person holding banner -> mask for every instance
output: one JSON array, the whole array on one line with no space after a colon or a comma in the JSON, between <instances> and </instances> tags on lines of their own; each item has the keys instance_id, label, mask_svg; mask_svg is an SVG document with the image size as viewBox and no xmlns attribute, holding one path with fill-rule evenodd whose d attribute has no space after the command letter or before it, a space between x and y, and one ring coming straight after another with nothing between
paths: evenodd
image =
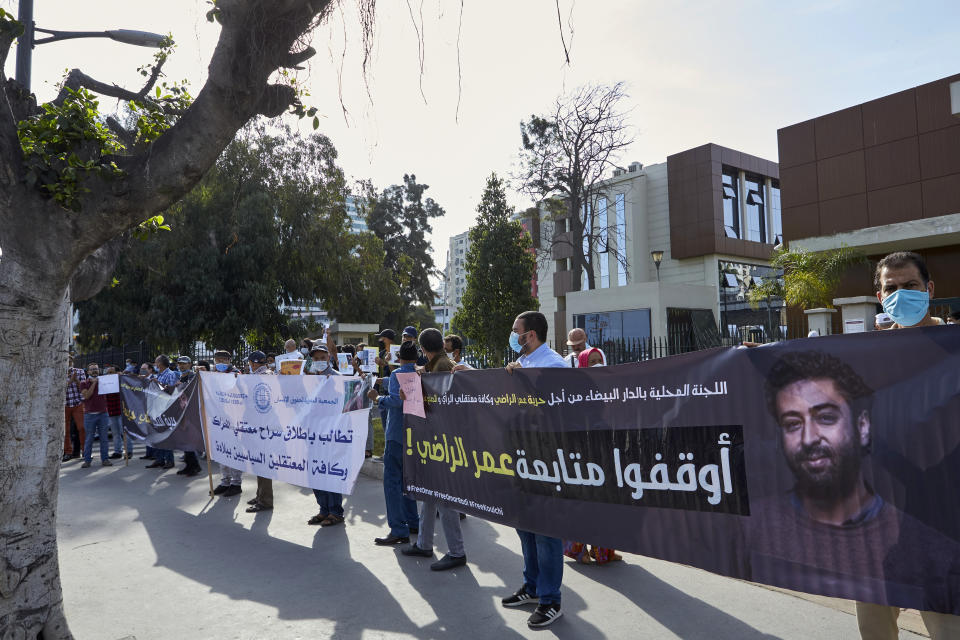
<instances>
[{"instance_id":1,"label":"person holding banner","mask_svg":"<svg viewBox=\"0 0 960 640\"><path fill-rule=\"evenodd\" d=\"M401 552L408 556L433 557L433 542L435 522L438 510L449 552L438 561L431 564L430 569L434 571L442 571L465 565L466 563L459 513L448 505L435 498L428 498L423 501L418 537L416 542ZM423 354L428 360L424 370L428 373L441 372L452 372L455 365L445 354L443 337L440 331L434 328L429 328L420 333L419 341Z\"/></svg>"},{"instance_id":2,"label":"person holding banner","mask_svg":"<svg viewBox=\"0 0 960 640\"><path fill-rule=\"evenodd\" d=\"M319 513L308 520L308 524L326 527L344 523L344 510L342 504L343 497L341 493L317 489L312 489L319 508ZM326 346L315 342L311 348L310 355L312 362L309 374L327 377L342 375L331 366L330 354Z\"/></svg>"},{"instance_id":3,"label":"person holding banner","mask_svg":"<svg viewBox=\"0 0 960 640\"><path fill-rule=\"evenodd\" d=\"M79 385L84 404L84 422L85 438L83 450L84 461L80 467L85 468L90 468L92 459L92 448L94 436L99 435L101 461L103 466L112 466L109 456L108 429L109 424L108 419L106 396L98 393L98 383L99 367L95 362L87 367L87 379Z\"/></svg>"},{"instance_id":4,"label":"person holding banner","mask_svg":"<svg viewBox=\"0 0 960 640\"><path fill-rule=\"evenodd\" d=\"M220 462L221 481L217 488L213 490L214 495L225 497L230 497L242 493L242 471L228 466ZM231 364L232 359L232 355L229 351L223 350L218 350L214 352L214 370L219 373L226 373L235 375L240 372Z\"/></svg>"},{"instance_id":5,"label":"person holding banner","mask_svg":"<svg viewBox=\"0 0 960 640\"><path fill-rule=\"evenodd\" d=\"M934 297L934 285L925 262L921 256L912 252L896 252L886 256L878 262L875 273L874 282L877 298L884 310L895 322L892 329L942 325L944 321L931 315L928 302ZM864 640L884 640L897 638L898 633L897 621L900 608L857 601L856 608L859 629ZM932 640L944 640L948 638L960 638L960 617L928 611L920 612Z\"/></svg>"},{"instance_id":6,"label":"person holding banner","mask_svg":"<svg viewBox=\"0 0 960 640\"><path fill-rule=\"evenodd\" d=\"M388 535L374 540L375 544L382 546L392 546L409 543L411 533L419 533L419 517L416 501L404 495L402 471L403 429L403 401L400 395L400 385L396 373L413 373L418 356L417 348L410 342L402 344L398 356L401 364L390 376L387 384L388 394L379 396L376 390L371 389L368 396L387 412L385 432L384 469L383 483L387 520L390 530Z\"/></svg>"},{"instance_id":7,"label":"person holding banner","mask_svg":"<svg viewBox=\"0 0 960 640\"><path fill-rule=\"evenodd\" d=\"M523 575L524 583L513 595L503 598L502 605L506 607L516 607L526 605L539 598L539 604L528 620L528 626L532 628L546 627L556 621L561 615L561 588L563 568L563 545L560 539L517 529L521 542L524 564ZM506 370L511 373L520 368L564 368L570 366L563 358L546 344L548 325L546 318L541 312L527 311L516 317L510 337L510 346L519 356L518 360L507 365Z\"/></svg>"},{"instance_id":8,"label":"person holding banner","mask_svg":"<svg viewBox=\"0 0 960 640\"><path fill-rule=\"evenodd\" d=\"M162 354L156 357L154 364L158 371L156 381L165 389L174 389L179 382L179 373L173 370L169 367L170 361L166 355ZM152 468L169 469L175 466L173 454L173 450L153 448L152 452L154 456L154 461L145 468Z\"/></svg>"},{"instance_id":9,"label":"person holding banner","mask_svg":"<svg viewBox=\"0 0 960 640\"><path fill-rule=\"evenodd\" d=\"M248 502L249 506L245 511L249 513L256 513L262 511L273 509L273 502L272 479L257 476L257 492L254 498ZM264 352L257 350L250 353L248 358L251 374L258 375L274 375L266 365L266 356Z\"/></svg>"}]
</instances>

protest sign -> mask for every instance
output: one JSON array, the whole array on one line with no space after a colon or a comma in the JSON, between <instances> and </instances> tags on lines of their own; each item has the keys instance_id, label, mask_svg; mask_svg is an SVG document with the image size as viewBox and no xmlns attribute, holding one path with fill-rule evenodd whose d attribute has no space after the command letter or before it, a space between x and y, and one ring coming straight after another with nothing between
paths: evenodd
<instances>
[{"instance_id":1,"label":"protest sign","mask_svg":"<svg viewBox=\"0 0 960 640\"><path fill-rule=\"evenodd\" d=\"M206 423L210 442L209 455L216 461L257 475L301 486L350 494L363 462L370 402L366 395L370 384L358 378L339 376L291 376L251 375L231 376L201 371Z\"/></svg>"},{"instance_id":2,"label":"protest sign","mask_svg":"<svg viewBox=\"0 0 960 640\"><path fill-rule=\"evenodd\" d=\"M400 345L396 344L391 344L389 350L389 356L388 360L390 364L399 364L399 355Z\"/></svg>"},{"instance_id":3,"label":"protest sign","mask_svg":"<svg viewBox=\"0 0 960 640\"><path fill-rule=\"evenodd\" d=\"M115 393L119 393L120 389L119 374L106 374L98 377L97 385L98 389L97 393L100 395Z\"/></svg>"},{"instance_id":4,"label":"protest sign","mask_svg":"<svg viewBox=\"0 0 960 640\"><path fill-rule=\"evenodd\" d=\"M378 367L375 361L378 356L378 349L371 347L366 347L357 354L361 362L361 371L369 373L378 373Z\"/></svg>"},{"instance_id":5,"label":"protest sign","mask_svg":"<svg viewBox=\"0 0 960 640\"><path fill-rule=\"evenodd\" d=\"M278 372L282 374L303 374L303 355L295 351L275 356L275 362ZM289 364L295 362L299 363L299 365ZM285 362L289 363L284 365Z\"/></svg>"},{"instance_id":6,"label":"protest sign","mask_svg":"<svg viewBox=\"0 0 960 640\"><path fill-rule=\"evenodd\" d=\"M339 370L343 375L354 375L352 356L348 353L337 353L337 355Z\"/></svg>"},{"instance_id":7,"label":"protest sign","mask_svg":"<svg viewBox=\"0 0 960 640\"><path fill-rule=\"evenodd\" d=\"M279 362L279 375L300 375L303 371L304 361L299 359L286 359Z\"/></svg>"},{"instance_id":8,"label":"protest sign","mask_svg":"<svg viewBox=\"0 0 960 640\"><path fill-rule=\"evenodd\" d=\"M123 401L123 427L135 439L155 448L189 451L200 451L205 450L199 401L198 385L199 379L195 377L187 383L165 390L155 381L146 381L138 376L120 375L120 385Z\"/></svg>"},{"instance_id":9,"label":"protest sign","mask_svg":"<svg viewBox=\"0 0 960 640\"><path fill-rule=\"evenodd\" d=\"M405 397L403 404L403 413L407 413L424 418L426 417L424 409L424 403L422 390L420 382L420 375L415 372L405 373L398 372L396 375L400 387L404 393Z\"/></svg>"},{"instance_id":10,"label":"protest sign","mask_svg":"<svg viewBox=\"0 0 960 640\"><path fill-rule=\"evenodd\" d=\"M955 492L960 480L960 329L950 326L795 340L753 349L714 349L632 364L585 369L484 370L422 376L427 418L405 414L404 482L411 498L439 498L461 511L526 530L683 563L733 577L822 595L960 615L960 505Z\"/></svg>"}]
</instances>

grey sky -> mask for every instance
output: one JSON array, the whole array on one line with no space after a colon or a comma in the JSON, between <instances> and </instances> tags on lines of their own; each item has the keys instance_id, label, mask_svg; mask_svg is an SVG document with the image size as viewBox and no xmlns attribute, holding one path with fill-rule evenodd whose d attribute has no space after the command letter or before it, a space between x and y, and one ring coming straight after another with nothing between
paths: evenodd
<instances>
[{"instance_id":1,"label":"grey sky","mask_svg":"<svg viewBox=\"0 0 960 640\"><path fill-rule=\"evenodd\" d=\"M353 1L344 0L343 10L317 31L312 44L319 52L302 78L312 94L308 101L322 111L321 130L335 142L343 168L353 178L371 178L379 188L399 182L406 171L431 186L428 193L448 211L435 225L436 261L442 264L448 236L465 230L472 222L485 179L493 171L509 176L517 158L520 120L545 111L558 94L587 82L627 81L630 98L626 106L637 138L621 164L635 160L648 164L665 161L666 155L711 141L775 160L777 128L960 71L956 47L960 2L787 2L581 1L560 0L565 36L571 47L571 65L564 65L555 3L545 0L465 2L459 48L462 84L458 117L457 37L461 3L451 0L378 2L376 52L368 78L373 100L368 101L360 70L359 32ZM180 47L167 69L171 78L189 78L198 91L219 29L204 19L205 1L36 0L37 25L65 29L130 28L172 33ZM96 78L133 86L140 80L135 68L150 61L151 51L96 39L42 45L34 51L33 87L41 100L50 98L65 68L78 66ZM416 31L423 33L424 70L421 77ZM342 59L342 98L349 115L342 115L338 79ZM515 193L511 202L520 208L530 202ZM0 4L15 12L15 1ZM13 55L6 70L13 73Z\"/></svg>"}]
</instances>

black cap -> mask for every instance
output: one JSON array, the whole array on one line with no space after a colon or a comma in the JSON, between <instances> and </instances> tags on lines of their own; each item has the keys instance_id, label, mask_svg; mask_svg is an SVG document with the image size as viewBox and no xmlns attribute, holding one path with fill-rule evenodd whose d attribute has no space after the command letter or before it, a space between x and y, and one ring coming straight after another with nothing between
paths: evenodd
<instances>
[{"instance_id":1,"label":"black cap","mask_svg":"<svg viewBox=\"0 0 960 640\"><path fill-rule=\"evenodd\" d=\"M261 351L257 350L249 353L248 360L252 363L262 363L266 361L266 355Z\"/></svg>"},{"instance_id":2,"label":"black cap","mask_svg":"<svg viewBox=\"0 0 960 640\"><path fill-rule=\"evenodd\" d=\"M407 336L414 338L418 336L416 328L412 326L408 326L404 328L402 336L406 337Z\"/></svg>"},{"instance_id":3,"label":"black cap","mask_svg":"<svg viewBox=\"0 0 960 640\"><path fill-rule=\"evenodd\" d=\"M376 337L380 338L384 338L388 339L392 341L396 341L396 334L394 330L390 329L383 329Z\"/></svg>"},{"instance_id":4,"label":"black cap","mask_svg":"<svg viewBox=\"0 0 960 640\"><path fill-rule=\"evenodd\" d=\"M415 345L412 342L402 343L398 353L398 358L402 360L415 361L419 358L419 354Z\"/></svg>"}]
</instances>

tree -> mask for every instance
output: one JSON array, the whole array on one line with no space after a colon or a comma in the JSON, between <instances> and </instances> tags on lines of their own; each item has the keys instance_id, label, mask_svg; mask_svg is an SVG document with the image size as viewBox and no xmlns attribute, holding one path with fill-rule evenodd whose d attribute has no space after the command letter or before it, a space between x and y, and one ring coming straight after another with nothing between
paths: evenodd
<instances>
[{"instance_id":1,"label":"tree","mask_svg":"<svg viewBox=\"0 0 960 640\"><path fill-rule=\"evenodd\" d=\"M324 135L301 137L282 127L278 134L269 134L261 123L231 143L212 170L186 198L163 214L173 230L154 233L122 256L116 272L117 285L78 305L81 344L90 348L121 345L125 339L143 339L164 350L187 349L199 339L219 348L238 348L243 340L259 345L276 345L290 335L290 322L280 307L303 301L332 301L341 298L342 273L368 258L355 250L359 241L348 232L344 200L346 186L343 173L335 164L336 150ZM362 273L382 273L382 255L380 262Z\"/></svg>"},{"instance_id":2,"label":"tree","mask_svg":"<svg viewBox=\"0 0 960 640\"><path fill-rule=\"evenodd\" d=\"M393 185L383 190L379 197L373 196L372 187L368 187L368 199L371 203L367 212L367 225L383 244L385 266L393 276L393 289L399 296L399 303L381 316L382 322L389 326L400 326L411 314L411 308L418 302L430 306L433 302L434 294L429 278L437 273L426 236L432 231L430 220L444 215L444 210L431 198L424 199L424 193L430 186L417 183L415 174L404 174L403 185Z\"/></svg>"},{"instance_id":3,"label":"tree","mask_svg":"<svg viewBox=\"0 0 960 640\"><path fill-rule=\"evenodd\" d=\"M0 591L0 628L5 638L72 638L63 610L56 541L57 482L63 435L64 372L67 364L69 302L90 298L109 281L115 264L117 240L190 192L245 123L258 114L273 118L290 109L307 115L289 73L316 53L305 40L334 5L330 0L216 0L208 16L220 26L220 36L210 61L206 83L193 99L169 90L156 97L154 91L164 60L158 59L141 91L127 91L72 69L55 101L40 107L21 86L7 78L3 70L12 45L24 28L7 12L0 13L0 269L0 376L5 388L0 400ZM99 117L95 93L123 100L138 114L134 131L124 130L118 120ZM364 48L369 52L370 22L366 21ZM360 0L370 17L374 0Z\"/></svg>"},{"instance_id":4,"label":"tree","mask_svg":"<svg viewBox=\"0 0 960 640\"><path fill-rule=\"evenodd\" d=\"M513 208L507 205L504 182L494 172L488 179L478 209L476 224L469 232L471 245L466 257L466 290L462 299L462 305L452 320L452 325L465 336L475 340L483 357L488 361L495 361L501 357L507 347L513 321L523 311L539 309L539 304L531 291L531 283L536 267L531 238L518 221L513 219Z\"/></svg>"},{"instance_id":5,"label":"tree","mask_svg":"<svg viewBox=\"0 0 960 640\"><path fill-rule=\"evenodd\" d=\"M627 244L623 235L611 241L617 234L615 216L607 214L607 194L603 181L616 166L615 162L620 152L632 142L619 104L625 97L623 82L610 86L593 85L578 89L570 95L558 98L551 113L543 116L532 115L529 121L521 122L522 148L520 154L521 168L517 177L523 189L537 200L552 199L546 204L554 219L563 218L569 221L569 228L563 226L558 233L549 224L543 227L548 236L543 241L545 260L553 259L554 248L563 247L563 253L571 255L573 272L585 274L589 290L596 288L594 263L610 252L625 269L629 268Z\"/></svg>"},{"instance_id":6,"label":"tree","mask_svg":"<svg viewBox=\"0 0 960 640\"><path fill-rule=\"evenodd\" d=\"M810 252L801 248L788 249L782 245L774 249L770 262L771 267L784 270L783 279L768 278L748 291L748 298L752 306L756 307L762 302L771 298L782 298L788 305L806 309L832 307L833 296L843 276L849 268L868 263L866 256L860 252L847 246L820 252Z\"/></svg>"}]
</instances>

